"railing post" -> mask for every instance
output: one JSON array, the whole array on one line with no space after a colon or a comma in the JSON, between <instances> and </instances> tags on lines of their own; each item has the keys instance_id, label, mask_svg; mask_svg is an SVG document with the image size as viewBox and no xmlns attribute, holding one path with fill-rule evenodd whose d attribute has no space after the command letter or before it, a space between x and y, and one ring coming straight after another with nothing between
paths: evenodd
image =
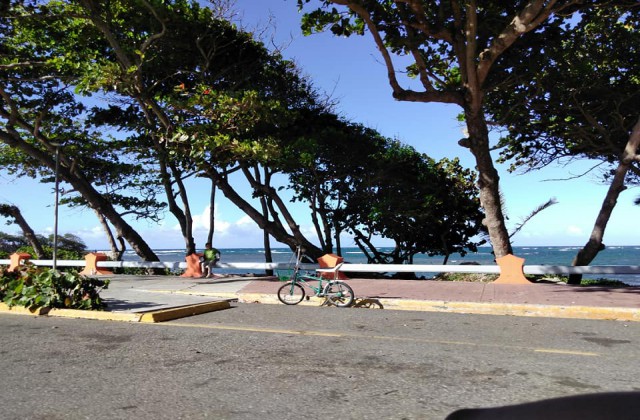
<instances>
[{"instance_id":1,"label":"railing post","mask_svg":"<svg viewBox=\"0 0 640 420\"><path fill-rule=\"evenodd\" d=\"M114 273L109 270L103 268L99 268L96 264L100 261L107 261L107 255L102 253L90 253L85 256L85 268L79 274L86 275L94 275L98 274L102 275L109 274L109 275Z\"/></svg>"},{"instance_id":2,"label":"railing post","mask_svg":"<svg viewBox=\"0 0 640 420\"><path fill-rule=\"evenodd\" d=\"M203 277L203 274L200 262L200 255L194 253L185 257L186 263L187 263L187 267L185 271L180 277L192 277L199 278Z\"/></svg>"},{"instance_id":3,"label":"railing post","mask_svg":"<svg viewBox=\"0 0 640 420\"><path fill-rule=\"evenodd\" d=\"M497 284L532 284L524 275L523 268L525 259L517 257L511 254L495 259L500 268L500 276L492 283Z\"/></svg>"},{"instance_id":4,"label":"railing post","mask_svg":"<svg viewBox=\"0 0 640 420\"><path fill-rule=\"evenodd\" d=\"M319 268L334 268L343 263L344 261L343 257L341 257L335 254L326 254L317 259ZM320 277L332 280L336 279L345 280L349 279L345 274L339 271L334 272L336 273L324 272L320 272Z\"/></svg>"},{"instance_id":5,"label":"railing post","mask_svg":"<svg viewBox=\"0 0 640 420\"><path fill-rule=\"evenodd\" d=\"M17 253L17 252L10 255L10 265L7 271L12 272L19 268L19 267L22 263L22 261L26 261L31 258L31 255L27 253Z\"/></svg>"}]
</instances>

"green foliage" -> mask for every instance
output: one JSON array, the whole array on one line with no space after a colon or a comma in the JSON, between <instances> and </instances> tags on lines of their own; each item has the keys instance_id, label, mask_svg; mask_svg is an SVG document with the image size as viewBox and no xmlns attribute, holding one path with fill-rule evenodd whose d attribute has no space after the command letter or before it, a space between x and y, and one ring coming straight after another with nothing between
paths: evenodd
<instances>
[{"instance_id":1,"label":"green foliage","mask_svg":"<svg viewBox=\"0 0 640 420\"><path fill-rule=\"evenodd\" d=\"M599 278L597 279L582 279L579 286L592 287L602 286L603 287L629 287L629 285L619 280L615 280L604 278ZM564 283L568 283L570 277L559 275L528 275L527 279L533 282L543 282Z\"/></svg>"},{"instance_id":2,"label":"green foliage","mask_svg":"<svg viewBox=\"0 0 640 420\"><path fill-rule=\"evenodd\" d=\"M289 111L315 101L308 94L307 85L293 64L270 52L249 33L243 31L196 2L180 0L140 2L128 0L106 2L30 2L25 10L16 2L0 31L5 53L1 55L0 87L5 88L24 114L25 121L37 121L43 137L35 141L32 130L17 128L27 144L16 153L16 147L0 149L0 159L15 175L40 176L46 183L51 181L51 165L33 158L52 150L42 146L43 138L60 143L63 183L70 182L67 169L77 183L60 198L63 205L100 207L86 193L87 182L120 213L157 221L167 207L180 222L185 238L191 238L188 195L183 186L184 179L238 163L249 165L277 161L280 152L273 140L287 122ZM159 189L164 190L168 203L161 203L156 199ZM100 95L100 101L86 100L83 96ZM8 80L23 80L16 86ZM116 133L113 138L104 133Z\"/></svg>"},{"instance_id":3,"label":"green foliage","mask_svg":"<svg viewBox=\"0 0 640 420\"><path fill-rule=\"evenodd\" d=\"M304 35L327 30L338 36L360 35L365 31L364 16L367 20L366 29L375 33L377 46L386 48L392 58L405 65L408 77L417 79L427 93L442 92L450 95L432 95L424 98L425 102L436 101L451 102L451 95L460 95L471 86L469 70L474 66L490 65L493 74L483 83L482 89L488 92L494 89L508 70L499 59L505 48L509 48L518 35L513 33L515 17L527 15L540 21L528 25L527 30L540 26L536 31L531 31L530 36L535 40L538 50L543 45L557 41L553 33L546 33L546 21L562 22L580 7L588 7L599 1L572 7L564 2L548 5L540 10L523 0L505 1L486 1L477 4L443 1L415 1L409 2L366 0L347 2L327 0L312 3L308 0L298 0L299 9L308 10L303 16L301 24ZM547 10L559 12L547 18L543 15ZM405 88L394 86L396 96ZM455 103L461 103L466 99L458 97Z\"/></svg>"},{"instance_id":4,"label":"green foliage","mask_svg":"<svg viewBox=\"0 0 640 420\"><path fill-rule=\"evenodd\" d=\"M23 236L19 235L11 235L0 231L0 258L6 259L17 250L22 248L28 246L28 242Z\"/></svg>"},{"instance_id":5,"label":"green foliage","mask_svg":"<svg viewBox=\"0 0 640 420\"><path fill-rule=\"evenodd\" d=\"M470 282L489 283L494 281L500 276L496 274L472 273L440 273L434 276L434 280L442 281L463 282Z\"/></svg>"},{"instance_id":6,"label":"green foliage","mask_svg":"<svg viewBox=\"0 0 640 420\"><path fill-rule=\"evenodd\" d=\"M617 287L628 287L629 285L621 281L603 278L597 279L583 279L580 284L580 286L596 286Z\"/></svg>"},{"instance_id":7,"label":"green foliage","mask_svg":"<svg viewBox=\"0 0 640 420\"><path fill-rule=\"evenodd\" d=\"M26 124L37 120L37 131L22 124L15 125L16 133L24 140L23 144L0 148L0 164L9 174L38 178L43 182L53 182L53 166L38 157L41 153L51 156L52 146L46 147L48 142L60 143L62 188L63 192L60 203L75 206L87 206L87 198L81 193L85 188L72 188L65 191L65 183L70 181L66 175L68 169L74 176L100 190L100 194L121 211L155 220L160 219L158 214L166 205L156 200L158 181L157 173L146 164L150 163L148 156L136 152L126 140L117 140L104 133L112 132L113 120L104 117L95 101L86 102L95 107L90 109L78 93L92 94L84 88L89 85L96 86L95 78L103 77L103 68L111 68L112 52L96 27L90 24L80 6L73 2L50 1L46 2L16 2L9 9L0 29L4 53L0 57L0 63L5 65L0 75L0 86L14 102ZM131 116L130 107L118 97L118 107L127 118ZM33 137L34 130L42 134L37 141Z\"/></svg>"},{"instance_id":8,"label":"green foliage","mask_svg":"<svg viewBox=\"0 0 640 420\"><path fill-rule=\"evenodd\" d=\"M4 268L0 268L0 299L9 306L21 306L31 309L43 307L80 309L87 310L104 310L105 304L99 295L100 290L107 288L109 281L82 276L75 272L68 272L64 273L45 268L40 268L26 263L13 272L9 272Z\"/></svg>"},{"instance_id":9,"label":"green foliage","mask_svg":"<svg viewBox=\"0 0 640 420\"><path fill-rule=\"evenodd\" d=\"M85 256L88 252L79 252L73 249L57 248L57 259L64 260L84 260ZM22 252L27 253L33 256L36 255L34 251L32 246L28 245L26 246L22 246L16 249L14 252ZM43 249L45 252L45 258L43 259L48 259L52 258L53 252L53 247L49 245L44 245Z\"/></svg>"},{"instance_id":10,"label":"green foliage","mask_svg":"<svg viewBox=\"0 0 640 420\"><path fill-rule=\"evenodd\" d=\"M547 30L556 40L541 49L534 37L525 36L520 44L503 57L502 65L509 71L503 73L497 87L487 95L487 105L494 121L507 129L501 143L500 161L511 161L511 170L539 169L559 159L574 158L589 158L611 163L617 162L640 112L640 65L637 58L640 53L640 9L611 6L583 12L573 25L552 25Z\"/></svg>"},{"instance_id":11,"label":"green foliage","mask_svg":"<svg viewBox=\"0 0 640 420\"><path fill-rule=\"evenodd\" d=\"M155 268L133 267L117 267L113 268L113 274L136 275L167 275L178 276L184 272L183 270L179 270L175 271L169 268Z\"/></svg>"},{"instance_id":12,"label":"green foliage","mask_svg":"<svg viewBox=\"0 0 640 420\"><path fill-rule=\"evenodd\" d=\"M218 92L206 87L197 87L196 91L208 92L202 95L189 94L190 100L180 105L181 116L185 117L190 114L190 118L184 118L183 123L176 131L168 146L170 157L188 157L197 168L205 169L213 164L223 166L234 164L240 161L255 161L266 162L275 160L279 154L279 149L265 132L275 126L279 120L278 116L283 112L278 101L266 98L256 91L230 92Z\"/></svg>"},{"instance_id":13,"label":"green foliage","mask_svg":"<svg viewBox=\"0 0 640 420\"><path fill-rule=\"evenodd\" d=\"M382 137L375 131L359 125L344 122L330 115L309 118L306 128L313 134L301 133L285 152L297 157L296 166L286 168L296 200L305 200L324 223L340 232L348 232L354 235L356 242L368 255L371 263L410 263L416 253L446 256L455 252L463 254L469 249L476 249L472 239L478 232L482 216L474 183L475 173L461 167L457 159L436 161L397 141ZM392 239L397 247L389 254L380 253L369 241L374 236Z\"/></svg>"},{"instance_id":14,"label":"green foliage","mask_svg":"<svg viewBox=\"0 0 640 420\"><path fill-rule=\"evenodd\" d=\"M83 260L87 252L86 246L83 240L74 234L67 233L58 236L57 258L64 260ZM7 258L15 252L25 252L35 257L36 254L33 248L23 236L19 235L10 235L0 231L0 258ZM53 234L46 237L41 235L37 235L38 240L42 246L45 253L45 258L52 258L53 244Z\"/></svg>"}]
</instances>

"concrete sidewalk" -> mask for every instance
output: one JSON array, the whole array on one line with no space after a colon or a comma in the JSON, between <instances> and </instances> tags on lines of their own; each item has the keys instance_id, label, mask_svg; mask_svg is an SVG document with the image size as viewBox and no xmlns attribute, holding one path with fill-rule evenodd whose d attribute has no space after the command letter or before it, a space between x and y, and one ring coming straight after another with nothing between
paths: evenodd
<instances>
[{"instance_id":1,"label":"concrete sidewalk","mask_svg":"<svg viewBox=\"0 0 640 420\"><path fill-rule=\"evenodd\" d=\"M634 321L640 321L640 287L617 288L588 286L584 287L555 284L507 285L488 283L453 282L422 280L351 279L346 281L352 287L356 296L355 308L365 308L483 314ZM111 281L109 287L100 293L108 306L106 312L54 310L49 311L47 315L120 320L140 322L158 322L230 307L229 302L236 300L242 302L272 304L280 304L276 295L278 289L283 283L275 278L266 277L229 276L221 278L187 278L171 276L106 275ZM319 298L312 298L300 304L320 306L324 302Z\"/></svg>"},{"instance_id":2,"label":"concrete sidewalk","mask_svg":"<svg viewBox=\"0 0 640 420\"><path fill-rule=\"evenodd\" d=\"M356 296L356 307L380 308L385 309L525 316L536 316L633 321L640 321L640 287L629 287L625 288L568 286L564 284L553 284L509 285L488 283L456 282L421 280L395 280L352 279L347 282L353 289ZM247 302L278 303L275 294L281 282L274 280L252 281L238 292L239 300Z\"/></svg>"},{"instance_id":3,"label":"concrete sidewalk","mask_svg":"<svg viewBox=\"0 0 640 420\"><path fill-rule=\"evenodd\" d=\"M454 282L420 280L352 279L347 281L352 287L356 296L355 307L387 309L526 316L539 316L632 321L640 321L640 287L617 288L588 286L583 287L558 284L504 285L488 283ZM275 293L283 283L275 278L263 277L229 277L214 279L205 279L159 276L120 276L113 276L109 288L101 293L113 311L126 306L135 307L146 301L146 305L155 302L160 309L175 304L187 304L187 300L197 303L213 298L252 303L280 304ZM320 306L324 301L318 298L313 298L300 304Z\"/></svg>"}]
</instances>

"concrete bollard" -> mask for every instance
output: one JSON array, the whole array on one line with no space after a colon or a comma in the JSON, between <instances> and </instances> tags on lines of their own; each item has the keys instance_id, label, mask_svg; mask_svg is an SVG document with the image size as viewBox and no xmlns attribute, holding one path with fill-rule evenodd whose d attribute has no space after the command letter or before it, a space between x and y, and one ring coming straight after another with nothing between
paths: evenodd
<instances>
[{"instance_id":1,"label":"concrete bollard","mask_svg":"<svg viewBox=\"0 0 640 420\"><path fill-rule=\"evenodd\" d=\"M107 261L107 255L102 253L90 253L85 256L85 268L79 273L85 275L94 275L98 274L102 275L109 274L113 274L113 272L109 270L103 268L99 268L97 265L98 262L103 261Z\"/></svg>"},{"instance_id":2,"label":"concrete bollard","mask_svg":"<svg viewBox=\"0 0 640 420\"><path fill-rule=\"evenodd\" d=\"M19 253L17 252L10 255L10 265L7 271L12 272L19 268L20 265L25 261L29 260L31 257L31 255L27 253Z\"/></svg>"},{"instance_id":3,"label":"concrete bollard","mask_svg":"<svg viewBox=\"0 0 640 420\"><path fill-rule=\"evenodd\" d=\"M506 255L496 259L496 263L500 266L500 276L492 283L497 284L532 284L524 275L523 270L525 259L509 254Z\"/></svg>"},{"instance_id":4,"label":"concrete bollard","mask_svg":"<svg viewBox=\"0 0 640 420\"><path fill-rule=\"evenodd\" d=\"M200 254L193 253L185 257L186 263L187 263L187 267L185 271L180 277L192 277L199 278L203 277L203 274L200 262Z\"/></svg>"},{"instance_id":5,"label":"concrete bollard","mask_svg":"<svg viewBox=\"0 0 640 420\"><path fill-rule=\"evenodd\" d=\"M344 261L343 257L341 257L335 254L326 254L321 257L317 259L320 268L335 268L339 264L343 263ZM320 277L331 280L335 279L346 280L350 279L343 273L338 270L335 274L327 272L320 273Z\"/></svg>"}]
</instances>

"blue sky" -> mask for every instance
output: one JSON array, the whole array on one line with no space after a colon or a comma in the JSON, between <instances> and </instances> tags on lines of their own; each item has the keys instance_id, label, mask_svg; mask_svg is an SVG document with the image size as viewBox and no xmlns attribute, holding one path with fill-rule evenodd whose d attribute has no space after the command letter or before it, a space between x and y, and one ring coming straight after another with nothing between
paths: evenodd
<instances>
[{"instance_id":1,"label":"blue sky","mask_svg":"<svg viewBox=\"0 0 640 420\"><path fill-rule=\"evenodd\" d=\"M300 16L295 0L236 0L236 7L245 29L263 33L264 40L279 46L287 46L283 53L287 58L294 59L317 88L325 92L338 102L337 111L350 120L375 128L387 137L397 138L436 159L459 157L464 166L474 168L472 153L456 144L463 135L461 124L455 118L460 110L451 105L398 102L392 99L384 67L369 35L363 37L339 38L326 33L303 37L299 29ZM595 174L576 179L569 179L586 171L594 162L579 161L566 166L558 165L525 175L508 174L504 165L498 165L510 229L534 208L555 196L558 203L537 216L514 238L514 245L582 245L587 241L607 189L606 185L599 184ZM0 202L8 202L19 206L27 220L38 233L51 233L53 224L53 188L31 180L16 180L0 172ZM217 199L215 243L219 247L261 247L261 233L251 221L219 194ZM640 207L632 205L634 198L640 195L639 190L630 188L621 195L603 241L608 245L636 245L640 243L631 222L640 212ZM105 249L107 242L94 214L88 210L72 210L60 208L59 232L76 234L83 238L90 249ZM153 248L183 248L183 242L175 220L168 212L160 224L131 221ZM198 246L203 244L208 227L207 222L208 184L193 182L190 187L196 229L195 236ZM295 209L302 225L308 223L307 210L300 205ZM1 231L18 233L15 226L2 226ZM551 179L567 179L563 181L547 181Z\"/></svg>"}]
</instances>

